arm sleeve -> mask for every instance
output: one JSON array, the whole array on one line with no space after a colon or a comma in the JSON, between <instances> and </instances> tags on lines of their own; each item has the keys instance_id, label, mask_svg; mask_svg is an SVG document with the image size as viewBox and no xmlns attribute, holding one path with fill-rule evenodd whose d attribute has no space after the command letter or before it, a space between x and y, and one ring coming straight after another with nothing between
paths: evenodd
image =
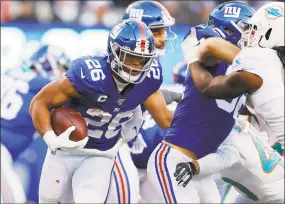
<instances>
[{"instance_id":1,"label":"arm sleeve","mask_svg":"<svg viewBox=\"0 0 285 204\"><path fill-rule=\"evenodd\" d=\"M230 145L225 145L221 148L220 148L214 153L209 154L196 161L198 162L200 167L200 171L199 176L208 176L219 172L222 170L230 167L236 163L240 160L239 154L235 147L234 147Z\"/></svg>"},{"instance_id":2,"label":"arm sleeve","mask_svg":"<svg viewBox=\"0 0 285 204\"><path fill-rule=\"evenodd\" d=\"M68 71L66 73L66 77L69 79L73 86L80 95L87 95L92 96L95 90L94 91L94 87L96 87L96 82L92 81L92 79L89 71L86 64L82 63L82 61L79 57L79 59L74 60L70 63Z\"/></svg>"},{"instance_id":3,"label":"arm sleeve","mask_svg":"<svg viewBox=\"0 0 285 204\"><path fill-rule=\"evenodd\" d=\"M182 99L183 93L176 92L168 90L162 88L160 89L162 93L167 105L172 103L173 102L178 102Z\"/></svg>"}]
</instances>

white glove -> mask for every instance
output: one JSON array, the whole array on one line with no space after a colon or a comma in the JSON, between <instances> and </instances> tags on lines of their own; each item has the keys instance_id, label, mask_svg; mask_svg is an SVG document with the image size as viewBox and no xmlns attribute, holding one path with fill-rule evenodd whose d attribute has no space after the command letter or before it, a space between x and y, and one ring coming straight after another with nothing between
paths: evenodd
<instances>
[{"instance_id":1,"label":"white glove","mask_svg":"<svg viewBox=\"0 0 285 204\"><path fill-rule=\"evenodd\" d=\"M200 43L205 39L203 37L199 42L196 35L196 31L195 27L192 27L191 30L191 34L185 39L181 45L182 50L184 55L184 59L186 60L188 65L196 61L198 61L199 47Z\"/></svg>"},{"instance_id":2,"label":"white glove","mask_svg":"<svg viewBox=\"0 0 285 204\"><path fill-rule=\"evenodd\" d=\"M126 143L127 142L131 140L138 134L140 129L142 126L144 120L141 109L140 104L139 106L135 108L133 115L128 121L123 124L121 131L121 135L124 139Z\"/></svg>"},{"instance_id":3,"label":"white glove","mask_svg":"<svg viewBox=\"0 0 285 204\"><path fill-rule=\"evenodd\" d=\"M57 150L59 149L64 150L68 150L82 148L87 144L89 137L87 137L77 142L71 141L69 138L70 134L76 129L75 126L71 126L64 132L58 136L56 135L54 131L49 131L44 134L43 138L46 143L54 155L56 151Z\"/></svg>"},{"instance_id":4,"label":"white glove","mask_svg":"<svg viewBox=\"0 0 285 204\"><path fill-rule=\"evenodd\" d=\"M134 154L141 154L143 151L145 147L146 149L147 145L143 139L141 134L139 133L137 136L136 140L134 141L132 146L131 151Z\"/></svg>"}]
</instances>

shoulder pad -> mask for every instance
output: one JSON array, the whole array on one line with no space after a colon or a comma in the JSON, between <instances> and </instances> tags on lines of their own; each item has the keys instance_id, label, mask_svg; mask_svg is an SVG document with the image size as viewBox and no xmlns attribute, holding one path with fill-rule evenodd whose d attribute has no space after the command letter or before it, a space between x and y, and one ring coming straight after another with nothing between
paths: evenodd
<instances>
[{"instance_id":1,"label":"shoulder pad","mask_svg":"<svg viewBox=\"0 0 285 204\"><path fill-rule=\"evenodd\" d=\"M196 38L198 41L204 38L205 39L211 37L221 37L219 33L216 30L209 26L202 24L203 25L199 25L194 27L196 32L194 34L193 31L192 27L189 32L185 35L184 40L189 36L191 36L196 37Z\"/></svg>"}]
</instances>

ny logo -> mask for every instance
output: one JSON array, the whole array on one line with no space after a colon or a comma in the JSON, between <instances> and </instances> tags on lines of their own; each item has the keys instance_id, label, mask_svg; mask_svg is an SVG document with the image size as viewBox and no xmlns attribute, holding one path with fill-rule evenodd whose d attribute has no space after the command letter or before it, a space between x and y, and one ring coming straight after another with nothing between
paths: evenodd
<instances>
[{"instance_id":1,"label":"ny logo","mask_svg":"<svg viewBox=\"0 0 285 204\"><path fill-rule=\"evenodd\" d=\"M241 8L237 7L225 7L224 13L224 17L229 17L238 18L240 15Z\"/></svg>"},{"instance_id":2,"label":"ny logo","mask_svg":"<svg viewBox=\"0 0 285 204\"><path fill-rule=\"evenodd\" d=\"M142 18L144 10L142 9L132 9L134 8L130 9L129 14L129 18L134 18L140 20L142 20Z\"/></svg>"}]
</instances>

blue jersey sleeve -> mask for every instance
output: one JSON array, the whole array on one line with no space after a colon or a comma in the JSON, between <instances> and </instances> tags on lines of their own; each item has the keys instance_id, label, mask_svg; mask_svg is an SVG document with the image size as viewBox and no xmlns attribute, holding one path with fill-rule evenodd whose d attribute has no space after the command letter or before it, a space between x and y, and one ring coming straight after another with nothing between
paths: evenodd
<instances>
[{"instance_id":1,"label":"blue jersey sleeve","mask_svg":"<svg viewBox=\"0 0 285 204\"><path fill-rule=\"evenodd\" d=\"M92 96L96 91L96 87L98 87L98 81L96 81L92 80L92 77L90 71L86 62L86 60L90 60L92 59L87 57L83 57L74 60L70 63L68 71L66 72L66 76L71 82L73 86L80 95L88 96Z\"/></svg>"},{"instance_id":2,"label":"blue jersey sleeve","mask_svg":"<svg viewBox=\"0 0 285 204\"><path fill-rule=\"evenodd\" d=\"M206 39L210 37L221 37L218 31L211 27L206 25L199 25L194 27L196 31L196 36L194 37L196 37L198 41L202 39L202 38ZM192 27L185 36L184 39L184 40L189 36L193 35L192 31Z\"/></svg>"}]
</instances>

